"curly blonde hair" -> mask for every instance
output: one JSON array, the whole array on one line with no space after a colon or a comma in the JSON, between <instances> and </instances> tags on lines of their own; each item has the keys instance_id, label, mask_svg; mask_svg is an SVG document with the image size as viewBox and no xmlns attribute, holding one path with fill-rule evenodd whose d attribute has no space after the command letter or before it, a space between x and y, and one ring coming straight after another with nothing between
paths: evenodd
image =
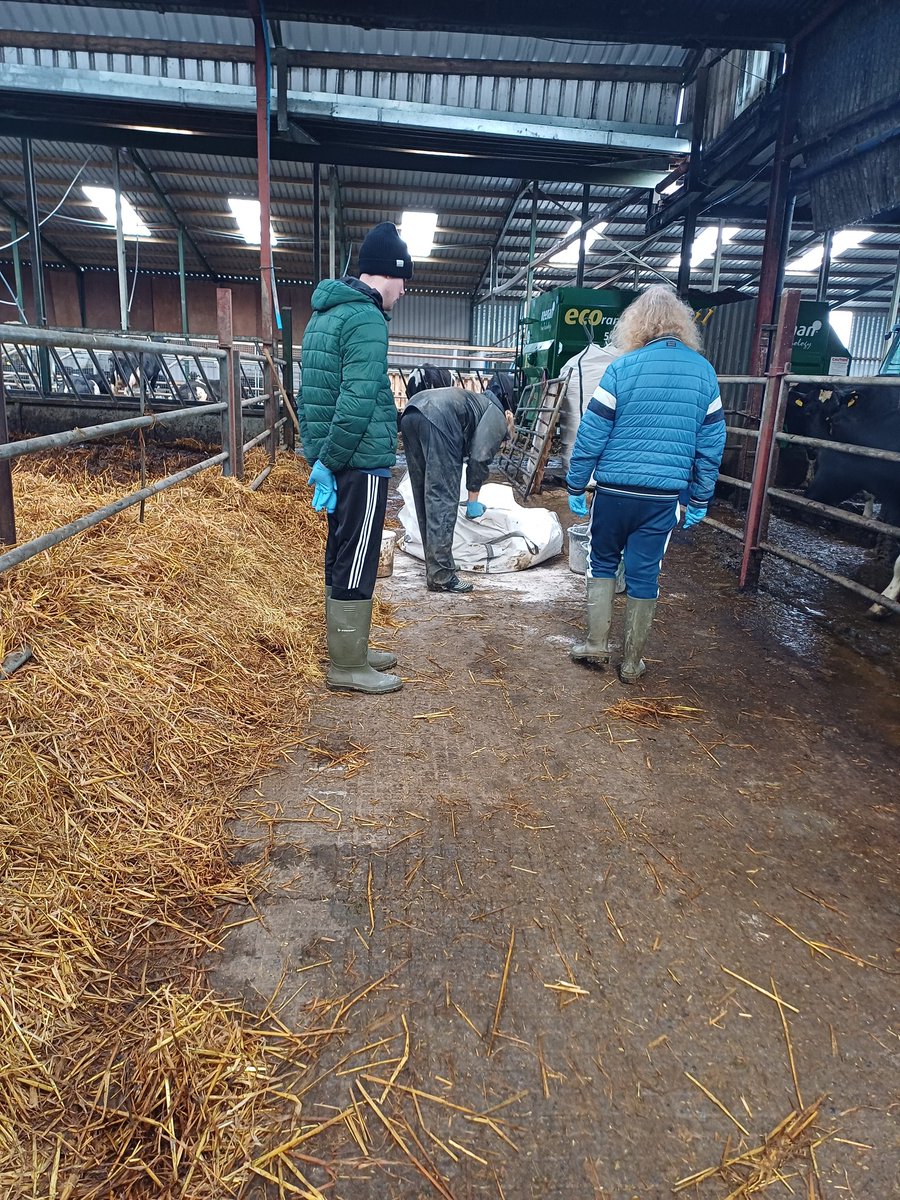
<instances>
[{"instance_id":1,"label":"curly blonde hair","mask_svg":"<svg viewBox=\"0 0 900 1200\"><path fill-rule=\"evenodd\" d=\"M655 339L667 335L674 336L691 348L698 351L702 348L699 330L694 321L692 310L682 302L671 288L663 284L656 284L650 286L627 308L619 319L609 343L624 353L640 348Z\"/></svg>"}]
</instances>

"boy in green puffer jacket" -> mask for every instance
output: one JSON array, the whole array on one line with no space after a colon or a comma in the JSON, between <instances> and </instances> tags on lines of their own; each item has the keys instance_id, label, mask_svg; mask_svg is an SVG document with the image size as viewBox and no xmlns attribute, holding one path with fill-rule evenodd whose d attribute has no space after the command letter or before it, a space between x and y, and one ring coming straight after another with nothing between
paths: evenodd
<instances>
[{"instance_id":1,"label":"boy in green puffer jacket","mask_svg":"<svg viewBox=\"0 0 900 1200\"><path fill-rule=\"evenodd\" d=\"M313 314L304 333L301 356L302 375L298 412L304 455L312 467L309 483L314 486L313 507L328 514L328 532L324 567L329 663L326 683L334 690L350 690L376 694L401 688L401 677L385 672L397 662L394 655L368 649L375 584L391 468L396 462L397 412L387 374L387 320L412 273L412 260L394 224L382 222L363 239L359 254L359 276L321 282L312 296Z\"/></svg>"}]
</instances>

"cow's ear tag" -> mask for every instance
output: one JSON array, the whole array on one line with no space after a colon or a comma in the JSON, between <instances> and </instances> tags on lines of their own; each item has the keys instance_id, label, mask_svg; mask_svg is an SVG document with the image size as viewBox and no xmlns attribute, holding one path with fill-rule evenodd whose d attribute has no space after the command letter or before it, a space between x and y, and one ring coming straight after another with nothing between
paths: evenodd
<instances>
[{"instance_id":1,"label":"cow's ear tag","mask_svg":"<svg viewBox=\"0 0 900 1200\"><path fill-rule=\"evenodd\" d=\"M854 406L858 399L858 394L854 392L850 396L847 402L847 406L850 407Z\"/></svg>"},{"instance_id":2,"label":"cow's ear tag","mask_svg":"<svg viewBox=\"0 0 900 1200\"><path fill-rule=\"evenodd\" d=\"M803 407L804 403L803 399L799 398L795 398L795 405L799 407Z\"/></svg>"}]
</instances>

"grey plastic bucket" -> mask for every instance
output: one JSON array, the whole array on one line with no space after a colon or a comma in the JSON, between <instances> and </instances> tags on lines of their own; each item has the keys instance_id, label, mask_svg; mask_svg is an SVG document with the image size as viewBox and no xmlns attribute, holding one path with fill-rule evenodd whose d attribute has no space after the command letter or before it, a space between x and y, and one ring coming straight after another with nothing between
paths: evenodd
<instances>
[{"instance_id":1,"label":"grey plastic bucket","mask_svg":"<svg viewBox=\"0 0 900 1200\"><path fill-rule=\"evenodd\" d=\"M586 575L588 560L588 552L590 537L590 523L572 525L568 530L569 546L569 567L571 571L582 575Z\"/></svg>"}]
</instances>

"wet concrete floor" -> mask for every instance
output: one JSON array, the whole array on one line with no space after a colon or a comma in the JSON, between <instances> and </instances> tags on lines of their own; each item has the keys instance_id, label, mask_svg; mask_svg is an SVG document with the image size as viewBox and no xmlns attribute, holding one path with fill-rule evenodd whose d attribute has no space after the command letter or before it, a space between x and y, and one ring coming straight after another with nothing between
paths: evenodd
<instances>
[{"instance_id":1,"label":"wet concrete floor","mask_svg":"<svg viewBox=\"0 0 900 1200\"><path fill-rule=\"evenodd\" d=\"M258 905L261 920L231 929L213 970L217 989L257 1007L284 975L282 1021L303 1028L334 1018L336 998L357 999L311 1069L300 1120L313 1126L355 1103L358 1140L341 1121L302 1148L328 1165L301 1164L330 1200L443 1196L505 1200L652 1200L670 1195L677 1182L757 1144L799 1104L821 1100L815 1175L807 1151L789 1154L769 1195L886 1200L900 1195L899 885L900 620L872 630L856 601L829 610L817 581L775 573L757 598L736 595L730 542L704 527L672 539L645 680L627 689L613 675L572 665L566 651L581 629L583 586L564 558L524 573L479 579L470 597L435 596L425 591L422 564L400 553L384 591L397 605L402 628L377 639L397 649L406 686L386 698L323 695L314 703L309 745L352 756L341 767L300 749L294 765L265 780L256 803L284 819L267 845L272 885ZM608 711L625 698L686 706L696 711L645 726ZM736 1185L716 1175L685 1195L724 1200ZM246 821L241 831L261 854L271 828ZM847 630L856 623L877 649L862 655Z\"/></svg>"}]
</instances>

